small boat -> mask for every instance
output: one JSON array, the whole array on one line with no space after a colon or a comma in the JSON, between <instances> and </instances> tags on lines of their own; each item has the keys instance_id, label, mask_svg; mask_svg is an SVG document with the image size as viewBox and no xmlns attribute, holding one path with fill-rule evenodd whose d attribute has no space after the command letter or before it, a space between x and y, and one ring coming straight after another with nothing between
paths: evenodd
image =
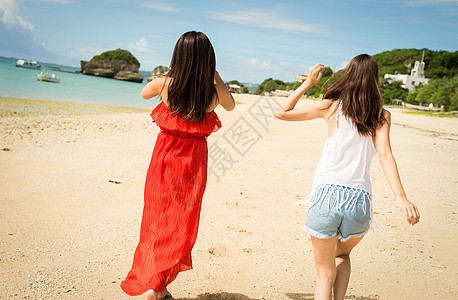
<instances>
[{"instance_id":1,"label":"small boat","mask_svg":"<svg viewBox=\"0 0 458 300\"><path fill-rule=\"evenodd\" d=\"M19 59L13 64L17 67L20 67L30 69L34 69L39 70L41 69L41 65L36 62L38 61L33 61L21 59Z\"/></svg>"},{"instance_id":2,"label":"small boat","mask_svg":"<svg viewBox=\"0 0 458 300\"><path fill-rule=\"evenodd\" d=\"M59 83L60 81L60 79L56 77L54 73L53 72L50 76L48 72L41 72L41 73L37 75L39 81L43 81L50 82Z\"/></svg>"}]
</instances>

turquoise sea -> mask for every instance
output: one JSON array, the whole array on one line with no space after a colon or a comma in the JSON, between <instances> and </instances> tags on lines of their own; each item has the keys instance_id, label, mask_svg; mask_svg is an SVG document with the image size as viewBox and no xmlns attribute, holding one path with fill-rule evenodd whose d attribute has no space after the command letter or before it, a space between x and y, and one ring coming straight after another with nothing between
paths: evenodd
<instances>
[{"instance_id":1,"label":"turquoise sea","mask_svg":"<svg viewBox=\"0 0 458 300\"><path fill-rule=\"evenodd\" d=\"M136 83L72 73L68 73L50 70L46 67L57 67L61 69L74 72L80 68L59 65L50 63L37 62L42 66L41 70L33 70L16 67L12 64L17 61L17 58L12 58L0 57L0 97L6 97L27 98L45 100L50 100L123 106L146 108L153 108L159 103L159 99L144 100L139 93L147 82L146 79L149 75L149 72L140 71L144 77L143 83ZM37 80L37 75L44 70L54 74L61 79L60 83L41 82Z\"/></svg>"}]
</instances>

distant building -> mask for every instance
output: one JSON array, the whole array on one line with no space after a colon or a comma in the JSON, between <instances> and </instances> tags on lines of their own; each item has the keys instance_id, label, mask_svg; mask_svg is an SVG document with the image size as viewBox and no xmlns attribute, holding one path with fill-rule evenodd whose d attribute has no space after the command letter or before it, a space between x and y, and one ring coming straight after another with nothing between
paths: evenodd
<instances>
[{"instance_id":1,"label":"distant building","mask_svg":"<svg viewBox=\"0 0 458 300\"><path fill-rule=\"evenodd\" d=\"M410 75L400 74L385 74L384 78L389 80L400 81L404 84L401 86L409 90L409 92L414 92L414 87L420 84L424 85L428 84L429 79L424 77L424 69L425 65L424 61L424 50L421 61L415 61L414 68L412 68Z\"/></svg>"},{"instance_id":2,"label":"distant building","mask_svg":"<svg viewBox=\"0 0 458 300\"><path fill-rule=\"evenodd\" d=\"M234 84L230 84L229 86L228 84L229 92L232 93L242 93L244 92L244 88L238 85Z\"/></svg>"},{"instance_id":3,"label":"distant building","mask_svg":"<svg viewBox=\"0 0 458 300\"><path fill-rule=\"evenodd\" d=\"M292 91L278 90L278 89L272 92L271 93L272 96L279 96L286 97L291 96L289 95L293 92Z\"/></svg>"},{"instance_id":4,"label":"distant building","mask_svg":"<svg viewBox=\"0 0 458 300\"><path fill-rule=\"evenodd\" d=\"M296 76L296 78L295 82L302 82L306 80L308 76L306 75L308 74L300 74Z\"/></svg>"}]
</instances>

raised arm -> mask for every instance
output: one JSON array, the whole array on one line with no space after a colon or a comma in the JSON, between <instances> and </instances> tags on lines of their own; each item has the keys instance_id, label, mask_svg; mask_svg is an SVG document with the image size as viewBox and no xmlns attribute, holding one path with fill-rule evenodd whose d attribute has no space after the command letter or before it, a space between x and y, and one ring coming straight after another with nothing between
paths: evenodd
<instances>
[{"instance_id":1,"label":"raised arm","mask_svg":"<svg viewBox=\"0 0 458 300\"><path fill-rule=\"evenodd\" d=\"M141 95L145 100L150 99L160 94L163 87L165 81L165 77L164 76L160 76L150 82L142 89Z\"/></svg>"},{"instance_id":2,"label":"raised arm","mask_svg":"<svg viewBox=\"0 0 458 300\"><path fill-rule=\"evenodd\" d=\"M391 149L389 133L391 125L391 113L385 110L384 111L387 122L376 132L376 144L379 158L383 172L395 196L399 206L405 214L407 222L412 225L418 223L420 216L418 208L414 204L407 200L401 181L396 163Z\"/></svg>"},{"instance_id":3,"label":"raised arm","mask_svg":"<svg viewBox=\"0 0 458 300\"><path fill-rule=\"evenodd\" d=\"M228 111L232 111L235 107L235 102L232 96L232 95L227 88L226 85L222 79L217 71L215 71L215 84L217 93L218 101L224 109Z\"/></svg>"},{"instance_id":4,"label":"raised arm","mask_svg":"<svg viewBox=\"0 0 458 300\"><path fill-rule=\"evenodd\" d=\"M288 121L301 121L308 120L325 116L327 106L323 105L323 101L317 104L315 104L305 107L295 109L297 102L308 89L321 80L323 68L325 67L321 64L316 64L315 66L310 68L308 74L307 80L306 80L283 102L282 106L282 110L278 111L274 116L278 119Z\"/></svg>"}]
</instances>

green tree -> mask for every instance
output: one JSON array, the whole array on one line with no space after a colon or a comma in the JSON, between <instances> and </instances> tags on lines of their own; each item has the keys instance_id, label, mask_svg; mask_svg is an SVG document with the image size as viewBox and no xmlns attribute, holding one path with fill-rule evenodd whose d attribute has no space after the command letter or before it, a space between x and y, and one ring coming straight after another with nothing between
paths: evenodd
<instances>
[{"instance_id":1,"label":"green tree","mask_svg":"<svg viewBox=\"0 0 458 300\"><path fill-rule=\"evenodd\" d=\"M278 87L279 85L276 80L271 80L267 82L266 83L264 86L264 92L268 92L275 91Z\"/></svg>"},{"instance_id":2,"label":"green tree","mask_svg":"<svg viewBox=\"0 0 458 300\"><path fill-rule=\"evenodd\" d=\"M420 103L428 104L431 103L438 108L443 106L445 110L458 110L458 74L454 77L434 79L430 80L428 84L418 89L417 94L416 100Z\"/></svg>"},{"instance_id":3,"label":"green tree","mask_svg":"<svg viewBox=\"0 0 458 300\"><path fill-rule=\"evenodd\" d=\"M416 92L412 92L414 93L409 93L406 98L406 101L413 104L418 104L418 101L416 99L418 93Z\"/></svg>"},{"instance_id":4,"label":"green tree","mask_svg":"<svg viewBox=\"0 0 458 300\"><path fill-rule=\"evenodd\" d=\"M266 92L270 92L274 91L278 89L286 90L287 86L283 81L276 79L269 78L267 79L266 79L259 85L255 94L262 94Z\"/></svg>"},{"instance_id":5,"label":"green tree","mask_svg":"<svg viewBox=\"0 0 458 300\"><path fill-rule=\"evenodd\" d=\"M384 105L385 104L390 104L392 99L395 99L406 100L408 94L408 90L402 87L403 82L399 81L395 81L384 79L382 79L380 85L379 83L379 87L382 97Z\"/></svg>"},{"instance_id":6,"label":"green tree","mask_svg":"<svg viewBox=\"0 0 458 300\"><path fill-rule=\"evenodd\" d=\"M420 61L424 50L425 74L425 78L432 78L451 77L458 73L458 51L453 52L443 51L434 51L426 49L393 49L395 50L385 51L375 55L374 56L379 66L379 74L382 78L386 73L393 74L397 73L404 74L409 74L414 65L415 61Z\"/></svg>"},{"instance_id":7,"label":"green tree","mask_svg":"<svg viewBox=\"0 0 458 300\"><path fill-rule=\"evenodd\" d=\"M266 79L258 86L256 91L255 94L263 94L264 92L264 87L267 82L272 80L272 78L268 78Z\"/></svg>"},{"instance_id":8,"label":"green tree","mask_svg":"<svg viewBox=\"0 0 458 300\"><path fill-rule=\"evenodd\" d=\"M331 77L333 74L333 72L331 68L329 67L325 67L324 71L323 69L323 74L322 76L326 78L327 76L328 78Z\"/></svg>"},{"instance_id":9,"label":"green tree","mask_svg":"<svg viewBox=\"0 0 458 300\"><path fill-rule=\"evenodd\" d=\"M295 90L303 83L298 81L296 82L294 82L291 88L293 90Z\"/></svg>"}]
</instances>

